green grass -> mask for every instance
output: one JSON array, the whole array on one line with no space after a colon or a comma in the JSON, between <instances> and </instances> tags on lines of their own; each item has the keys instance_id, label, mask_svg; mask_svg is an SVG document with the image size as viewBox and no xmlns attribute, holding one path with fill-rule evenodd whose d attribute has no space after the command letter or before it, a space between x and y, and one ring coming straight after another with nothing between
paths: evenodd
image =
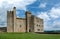
<instances>
[{"instance_id":1,"label":"green grass","mask_svg":"<svg viewBox=\"0 0 60 39\"><path fill-rule=\"evenodd\" d=\"M60 34L42 34L30 33L0 33L0 39L60 39Z\"/></svg>"}]
</instances>

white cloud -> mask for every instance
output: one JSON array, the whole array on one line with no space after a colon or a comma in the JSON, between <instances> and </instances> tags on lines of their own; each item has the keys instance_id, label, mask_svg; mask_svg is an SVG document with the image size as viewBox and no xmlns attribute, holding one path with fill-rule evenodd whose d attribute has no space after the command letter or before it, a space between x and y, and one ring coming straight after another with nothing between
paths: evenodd
<instances>
[{"instance_id":1,"label":"white cloud","mask_svg":"<svg viewBox=\"0 0 60 39\"><path fill-rule=\"evenodd\" d=\"M0 3L0 7L8 8L16 6L19 10L20 9L26 10L26 6L33 3L33 2L37 0L1 0Z\"/></svg>"},{"instance_id":2,"label":"white cloud","mask_svg":"<svg viewBox=\"0 0 60 39\"><path fill-rule=\"evenodd\" d=\"M42 3L38 6L41 8L45 8L47 4L48 3Z\"/></svg>"},{"instance_id":3,"label":"white cloud","mask_svg":"<svg viewBox=\"0 0 60 39\"><path fill-rule=\"evenodd\" d=\"M47 12L40 12L42 13L38 14L38 17L42 18L42 20L43 18L45 22L46 21L50 20L49 16L48 16Z\"/></svg>"},{"instance_id":4,"label":"white cloud","mask_svg":"<svg viewBox=\"0 0 60 39\"><path fill-rule=\"evenodd\" d=\"M58 7L52 7L51 10L50 10L46 12L40 12L37 16L44 19L45 20L44 23L44 29L47 30L60 30L60 21L57 19L60 19L60 6ZM56 20L57 20L57 21L56 22ZM51 23L50 24L50 22L51 22Z\"/></svg>"},{"instance_id":5,"label":"white cloud","mask_svg":"<svg viewBox=\"0 0 60 39\"><path fill-rule=\"evenodd\" d=\"M53 23L53 27L51 27L56 29L54 30L60 30L60 20L55 20Z\"/></svg>"},{"instance_id":6,"label":"white cloud","mask_svg":"<svg viewBox=\"0 0 60 39\"><path fill-rule=\"evenodd\" d=\"M17 18L20 18L19 14L21 13L18 11L16 11L16 14Z\"/></svg>"},{"instance_id":7,"label":"white cloud","mask_svg":"<svg viewBox=\"0 0 60 39\"><path fill-rule=\"evenodd\" d=\"M50 22L52 21L45 22L44 25L44 29L47 30L60 30L60 20L54 20L51 24Z\"/></svg>"},{"instance_id":8,"label":"white cloud","mask_svg":"<svg viewBox=\"0 0 60 39\"><path fill-rule=\"evenodd\" d=\"M15 5L16 8L21 10L21 9L26 11L26 6L35 2L37 0L0 0L0 24L1 24L3 21L5 25L3 25L4 26L6 26L6 20L7 14L7 10L9 10L13 8ZM0 25L0 26L3 26L1 25Z\"/></svg>"},{"instance_id":9,"label":"white cloud","mask_svg":"<svg viewBox=\"0 0 60 39\"><path fill-rule=\"evenodd\" d=\"M50 11L50 16L55 19L60 17L60 8L59 7L57 8L53 7Z\"/></svg>"}]
</instances>

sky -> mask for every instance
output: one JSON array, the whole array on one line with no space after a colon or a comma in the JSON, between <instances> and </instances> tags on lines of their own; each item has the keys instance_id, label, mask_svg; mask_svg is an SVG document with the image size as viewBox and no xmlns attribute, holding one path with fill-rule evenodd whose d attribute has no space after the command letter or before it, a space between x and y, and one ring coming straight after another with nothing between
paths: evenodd
<instances>
[{"instance_id":1,"label":"sky","mask_svg":"<svg viewBox=\"0 0 60 39\"><path fill-rule=\"evenodd\" d=\"M25 15L25 11L29 11L34 15L38 17L43 19L44 21L44 30L50 31L51 30L60 30L60 0L0 0L0 27L4 27L7 26L7 10L10 10L14 7L16 7L16 16L19 17L23 17L24 19Z\"/></svg>"}]
</instances>

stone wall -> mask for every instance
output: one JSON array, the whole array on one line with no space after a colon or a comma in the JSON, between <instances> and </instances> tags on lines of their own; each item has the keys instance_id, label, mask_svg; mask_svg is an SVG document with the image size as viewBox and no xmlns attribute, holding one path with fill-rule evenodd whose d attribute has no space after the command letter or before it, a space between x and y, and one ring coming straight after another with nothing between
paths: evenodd
<instances>
[{"instance_id":1,"label":"stone wall","mask_svg":"<svg viewBox=\"0 0 60 39\"><path fill-rule=\"evenodd\" d=\"M34 32L43 32L44 31L43 28L44 30L43 23L43 19L41 19L39 18L34 16Z\"/></svg>"},{"instance_id":2,"label":"stone wall","mask_svg":"<svg viewBox=\"0 0 60 39\"><path fill-rule=\"evenodd\" d=\"M16 21L18 29L17 31L20 32L26 32L26 22L25 18L17 18L17 23Z\"/></svg>"}]
</instances>

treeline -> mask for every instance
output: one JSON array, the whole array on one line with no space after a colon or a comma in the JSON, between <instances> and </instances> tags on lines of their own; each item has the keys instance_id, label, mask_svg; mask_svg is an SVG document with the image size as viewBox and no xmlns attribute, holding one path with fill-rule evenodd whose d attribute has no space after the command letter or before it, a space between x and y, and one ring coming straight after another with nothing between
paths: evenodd
<instances>
[{"instance_id":1,"label":"treeline","mask_svg":"<svg viewBox=\"0 0 60 39\"><path fill-rule=\"evenodd\" d=\"M57 30L53 31L47 31L41 32L37 32L35 33L44 34L60 34L60 30Z\"/></svg>"}]
</instances>

